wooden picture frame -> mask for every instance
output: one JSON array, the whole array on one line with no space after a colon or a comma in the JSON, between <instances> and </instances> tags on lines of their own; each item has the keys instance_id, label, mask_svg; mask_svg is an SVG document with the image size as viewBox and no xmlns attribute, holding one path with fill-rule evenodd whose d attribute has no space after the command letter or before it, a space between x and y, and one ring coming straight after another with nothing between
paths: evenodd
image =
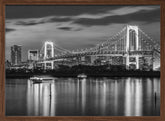
<instances>
[{"instance_id":1,"label":"wooden picture frame","mask_svg":"<svg viewBox=\"0 0 165 121\"><path fill-rule=\"evenodd\" d=\"M60 121L66 120L64 121L77 121L75 120L82 121L86 120L89 121L95 121L93 120L106 121L108 120L113 121L164 121L165 119L165 68L165 39L165 0L0 0L0 120L3 121L57 121L55 120ZM45 117L39 117L33 116L35 117L25 116L5 116L5 6L8 5L160 5L161 11L161 91L161 101L160 116L109 116L65 116Z\"/></svg>"}]
</instances>

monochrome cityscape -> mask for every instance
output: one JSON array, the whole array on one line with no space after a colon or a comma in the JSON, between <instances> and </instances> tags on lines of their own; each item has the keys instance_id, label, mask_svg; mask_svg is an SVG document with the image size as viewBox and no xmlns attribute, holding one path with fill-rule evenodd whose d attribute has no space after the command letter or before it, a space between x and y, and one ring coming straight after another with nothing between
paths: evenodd
<instances>
[{"instance_id":1,"label":"monochrome cityscape","mask_svg":"<svg viewBox=\"0 0 165 121\"><path fill-rule=\"evenodd\" d=\"M10 5L6 7L6 59L5 63L6 73L6 115L11 116L19 115L28 116L155 116L160 115L160 6L14 6ZM12 110L18 106L17 112ZM9 105L15 102L16 106ZM88 8L90 9L89 13L85 10ZM33 11L33 15L28 14ZM153 14L158 16L153 17ZM10 40L17 39L13 41Z\"/></svg>"},{"instance_id":2,"label":"monochrome cityscape","mask_svg":"<svg viewBox=\"0 0 165 121\"><path fill-rule=\"evenodd\" d=\"M126 69L150 71L156 70L160 70L160 65L157 65L157 68L154 68L154 63L157 63L154 61L160 61L160 44L155 41L136 26L127 25L125 28L116 35L104 42L96 45L96 47L77 50L72 50L72 51L59 47L52 41L45 41L44 44L40 50L40 52L38 49L34 50L28 50L27 57L28 58L27 62L22 63L21 58L21 50L22 46L18 45L13 45L11 48L11 63L8 62L8 66L5 67L17 68L21 68L32 69L36 68L41 69L55 69L57 65L65 65L72 66L81 64L84 65L118 65L126 67L124 68ZM54 54L56 53L56 51L61 53Z\"/></svg>"}]
</instances>

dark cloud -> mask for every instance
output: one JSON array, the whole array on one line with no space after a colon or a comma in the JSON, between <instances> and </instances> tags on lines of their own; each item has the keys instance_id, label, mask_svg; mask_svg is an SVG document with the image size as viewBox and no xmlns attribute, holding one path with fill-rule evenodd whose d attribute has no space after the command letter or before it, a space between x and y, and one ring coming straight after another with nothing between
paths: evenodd
<instances>
[{"instance_id":1,"label":"dark cloud","mask_svg":"<svg viewBox=\"0 0 165 121\"><path fill-rule=\"evenodd\" d=\"M56 29L58 29L68 31L79 31L84 30L82 28L70 27L60 27Z\"/></svg>"},{"instance_id":2,"label":"dark cloud","mask_svg":"<svg viewBox=\"0 0 165 121\"><path fill-rule=\"evenodd\" d=\"M29 21L27 22L23 21L19 21L15 23L17 24L16 25L31 26L32 25L42 24L46 22L43 21L38 22L36 21Z\"/></svg>"},{"instance_id":3,"label":"dark cloud","mask_svg":"<svg viewBox=\"0 0 165 121\"><path fill-rule=\"evenodd\" d=\"M54 18L50 18L46 20L42 19L44 20L37 21L37 17L35 21L35 19L33 20L28 21L24 20L22 20L18 21L14 24L19 25L29 26L34 25L41 24L55 22L65 22L73 20L72 19L68 17L63 18L53 17Z\"/></svg>"},{"instance_id":4,"label":"dark cloud","mask_svg":"<svg viewBox=\"0 0 165 121\"><path fill-rule=\"evenodd\" d=\"M148 23L158 21L160 21L160 9L152 10L142 10L134 13L123 15L117 15L109 16L97 19L87 18L81 18L73 19L72 16L74 16L84 14L93 14L91 15L102 13L104 14L111 10L116 10L123 7L126 7L126 6L111 6L105 5L95 6L90 5L86 6L82 5L77 6L71 5L68 7L69 6L51 5L47 6L39 5L29 5L31 6L23 5L7 5L6 8L6 17L7 19L18 18L38 18L48 16L55 16L55 17L40 21L20 21L15 24L19 25L23 25L28 26L32 25L41 24L49 22L66 22L70 21L70 22L86 26L101 25L107 25L115 23L121 23L126 24L133 21L148 22ZM131 7L133 8L135 6L128 6L127 7ZM61 17L63 16L68 16L66 17Z\"/></svg>"},{"instance_id":5,"label":"dark cloud","mask_svg":"<svg viewBox=\"0 0 165 121\"><path fill-rule=\"evenodd\" d=\"M149 23L156 22L160 22L160 9L156 9L156 10L149 11L145 10L143 10L133 13L124 15L120 15L108 16L103 18L97 19L92 19L82 18L78 19L73 22L74 23L86 26L101 25L106 25L118 23L127 24L130 22L132 22L136 21Z\"/></svg>"},{"instance_id":6,"label":"dark cloud","mask_svg":"<svg viewBox=\"0 0 165 121\"><path fill-rule=\"evenodd\" d=\"M10 28L6 28L5 30L7 33L10 32L15 31L15 29Z\"/></svg>"},{"instance_id":7,"label":"dark cloud","mask_svg":"<svg viewBox=\"0 0 165 121\"><path fill-rule=\"evenodd\" d=\"M55 16L53 15L60 16L73 16L83 14L91 14L106 13L107 11L117 9L122 7L124 6L118 6L100 5L99 6L93 5L71 5L67 6L61 5L7 5L6 8L6 17L7 19L24 18L38 18L48 16Z\"/></svg>"},{"instance_id":8,"label":"dark cloud","mask_svg":"<svg viewBox=\"0 0 165 121\"><path fill-rule=\"evenodd\" d=\"M69 31L72 30L72 27L59 27L58 29Z\"/></svg>"}]
</instances>

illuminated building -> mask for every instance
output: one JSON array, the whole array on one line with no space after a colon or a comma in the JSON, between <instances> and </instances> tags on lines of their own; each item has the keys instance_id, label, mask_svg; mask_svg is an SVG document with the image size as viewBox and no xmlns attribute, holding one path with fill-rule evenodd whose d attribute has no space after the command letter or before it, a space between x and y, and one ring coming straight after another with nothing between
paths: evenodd
<instances>
[{"instance_id":1,"label":"illuminated building","mask_svg":"<svg viewBox=\"0 0 165 121\"><path fill-rule=\"evenodd\" d=\"M21 53L22 49L22 46L20 45L13 45L11 48L11 61L12 65L17 65L21 64L22 57Z\"/></svg>"},{"instance_id":2,"label":"illuminated building","mask_svg":"<svg viewBox=\"0 0 165 121\"><path fill-rule=\"evenodd\" d=\"M39 57L39 54L38 50L28 50L28 61L37 61Z\"/></svg>"}]
</instances>

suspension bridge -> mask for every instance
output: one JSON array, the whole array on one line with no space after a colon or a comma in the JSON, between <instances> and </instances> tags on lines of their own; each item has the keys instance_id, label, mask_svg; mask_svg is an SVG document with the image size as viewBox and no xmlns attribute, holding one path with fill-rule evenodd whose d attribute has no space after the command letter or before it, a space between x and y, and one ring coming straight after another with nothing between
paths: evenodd
<instances>
[{"instance_id":1,"label":"suspension bridge","mask_svg":"<svg viewBox=\"0 0 165 121\"><path fill-rule=\"evenodd\" d=\"M159 42L154 40L149 36L142 30L137 26L127 25L120 31L115 35L111 37L105 41L96 45L96 46L90 48L77 50L73 50L71 51L58 46L53 42L51 41L46 41L40 51L40 55L37 64L42 64L45 69L54 69L57 64L61 63L80 64L88 63L89 64L94 64L95 60L101 59L102 62L111 64L124 65L129 69L132 65L136 69L141 69L142 66L144 66L144 61L147 62L152 69L158 62L160 67L160 44Z\"/></svg>"}]
</instances>

